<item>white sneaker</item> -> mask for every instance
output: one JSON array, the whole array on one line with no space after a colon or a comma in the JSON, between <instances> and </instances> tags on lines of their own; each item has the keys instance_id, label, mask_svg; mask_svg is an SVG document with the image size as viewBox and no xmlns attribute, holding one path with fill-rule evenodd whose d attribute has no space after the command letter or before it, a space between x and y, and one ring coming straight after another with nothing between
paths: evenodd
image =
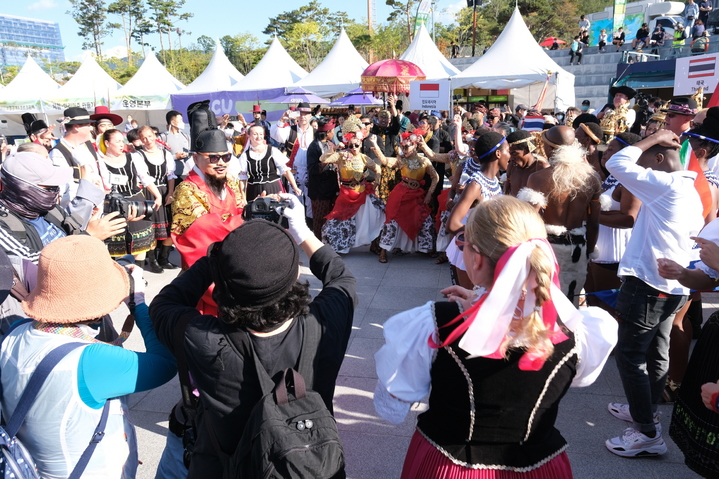
<instances>
[{"instance_id":1,"label":"white sneaker","mask_svg":"<svg viewBox=\"0 0 719 479\"><path fill-rule=\"evenodd\" d=\"M630 412L628 404L616 403L608 403L608 411L615 417L621 420L633 422ZM660 434L662 432L660 419L661 413L660 411L656 411L653 416L654 422L657 429L657 433Z\"/></svg>"},{"instance_id":2,"label":"white sneaker","mask_svg":"<svg viewBox=\"0 0 719 479\"><path fill-rule=\"evenodd\" d=\"M624 457L647 457L663 455L667 452L667 447L659 431L653 439L640 432L632 428L627 428L622 436L617 437L607 440L605 444L608 450L617 455Z\"/></svg>"}]
</instances>

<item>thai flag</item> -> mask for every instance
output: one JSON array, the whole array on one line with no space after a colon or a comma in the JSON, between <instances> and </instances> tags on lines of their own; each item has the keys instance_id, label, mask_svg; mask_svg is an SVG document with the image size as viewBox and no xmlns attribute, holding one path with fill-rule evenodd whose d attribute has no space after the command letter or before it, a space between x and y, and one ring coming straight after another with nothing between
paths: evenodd
<instances>
[{"instance_id":1,"label":"thai flag","mask_svg":"<svg viewBox=\"0 0 719 479\"><path fill-rule=\"evenodd\" d=\"M439 84L425 83L427 84L419 84L419 94L420 98L439 98Z\"/></svg>"},{"instance_id":2,"label":"thai flag","mask_svg":"<svg viewBox=\"0 0 719 479\"><path fill-rule=\"evenodd\" d=\"M716 57L707 57L709 58L696 59L690 60L689 65L689 71L688 78L692 78L709 77L714 76L715 72Z\"/></svg>"}]
</instances>

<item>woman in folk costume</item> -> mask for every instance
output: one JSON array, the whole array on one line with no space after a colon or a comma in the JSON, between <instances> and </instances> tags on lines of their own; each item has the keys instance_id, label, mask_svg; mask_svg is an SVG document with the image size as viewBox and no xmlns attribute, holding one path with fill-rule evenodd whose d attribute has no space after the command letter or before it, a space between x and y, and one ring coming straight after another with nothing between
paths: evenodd
<instances>
[{"instance_id":1,"label":"woman in folk costume","mask_svg":"<svg viewBox=\"0 0 719 479\"><path fill-rule=\"evenodd\" d=\"M389 196L386 206L386 219L380 235L380 251L379 262L387 263L387 251L397 249L408 252L419 251L425 253L433 252L434 244L435 230L429 206L439 178L429 159L418 155L416 146L422 141L422 137L408 132L401 135L400 156L387 158L378 146L374 134L370 138L371 147L383 166L401 171L402 181L395 186ZM424 179L426 172L430 175L431 183L425 194Z\"/></svg>"},{"instance_id":2,"label":"woman in folk costume","mask_svg":"<svg viewBox=\"0 0 719 479\"><path fill-rule=\"evenodd\" d=\"M370 171L375 171L375 181L379 181L381 174L380 166L367 156L360 152L363 136L361 131L344 134L343 141L348 150L328 151L319 158L322 164L336 164L339 170L340 190L332 212L326 216L327 221L322 229L322 241L332 246L337 253L347 254L351 248L369 244L379 235L385 220L384 206L374 193L374 185L366 179Z\"/></svg>"},{"instance_id":3,"label":"woman in folk costume","mask_svg":"<svg viewBox=\"0 0 719 479\"><path fill-rule=\"evenodd\" d=\"M378 379L374 397L375 408L382 417L395 424L403 422L412 404L429 395L429 410L419 415L416 431L409 446L401 478L412 479L572 478L566 441L554 426L560 401L570 386L588 386L597 378L617 339L617 323L608 313L595 307L577 311L559 289L556 260L547 239L543 221L531 206L513 197L503 196L482 202L472 211L464 231L455 240L463 252L464 260L475 290L453 286L442 291L452 302L432 302L390 318L384 325L385 345L375 355Z\"/></svg>"},{"instance_id":4,"label":"woman in folk costume","mask_svg":"<svg viewBox=\"0 0 719 479\"><path fill-rule=\"evenodd\" d=\"M265 127L260 124L252 124L247 131L248 145L240 156L240 180L246 181L246 187L243 189L246 195L245 201L248 202L253 200L264 192L268 195L283 192L280 179L284 176L297 196L301 195L301 191L297 186L293 175L289 167L287 167L288 157L278 149L267 144L265 137Z\"/></svg>"},{"instance_id":5,"label":"woman in folk costume","mask_svg":"<svg viewBox=\"0 0 719 479\"><path fill-rule=\"evenodd\" d=\"M452 209L446 224L447 230L453 234L458 234L464 229L464 225L473 207L479 203L502 193L498 178L499 170L506 170L510 156L508 144L505 137L499 133L491 131L480 132L482 136L476 137L474 148L474 157L468 158L464 165L464 173L468 179L464 185L464 190ZM465 270L463 255L453 241L447 248L447 257L454 270L455 284L465 287L471 287L471 282Z\"/></svg>"}]
</instances>

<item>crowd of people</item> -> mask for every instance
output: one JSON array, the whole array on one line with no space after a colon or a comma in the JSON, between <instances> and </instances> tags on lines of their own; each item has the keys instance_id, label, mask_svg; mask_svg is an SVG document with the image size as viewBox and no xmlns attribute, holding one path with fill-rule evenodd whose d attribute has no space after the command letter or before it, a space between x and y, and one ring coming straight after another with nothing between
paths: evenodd
<instances>
[{"instance_id":1,"label":"crowd of people","mask_svg":"<svg viewBox=\"0 0 719 479\"><path fill-rule=\"evenodd\" d=\"M713 9L711 0L704 0L697 4L692 0L688 0L681 15L682 20L673 23L672 27L673 33L667 32L663 23L658 20L652 30L647 23L642 23L640 28L635 32L628 31L622 26L617 27L616 31L599 30L594 39L590 37L591 22L586 15L581 15L578 24L578 32L568 44L570 59L569 65L573 65L576 57L577 65L581 65L584 49L590 46L598 46L598 53L605 53L610 42L618 53L627 41L627 36L634 32L634 37L631 41L631 49L639 53L649 49L649 54L658 55L660 47L671 46L671 52L675 55L684 53L684 47L689 42L691 54L708 52L710 32L708 28L709 14ZM547 49L556 50L560 49L560 43L567 43L557 38L553 38L551 45L547 43ZM629 60L634 61L634 57Z\"/></svg>"},{"instance_id":2,"label":"crowd of people","mask_svg":"<svg viewBox=\"0 0 719 479\"><path fill-rule=\"evenodd\" d=\"M165 131L114 114L106 108L65 110L61 138L42 120L25 117L30 142L18 146L0 166L0 260L2 415L11 432L26 446L42 477L69 477L84 468L84 477L135 477L138 448L124 395L159 387L179 372L182 392L170 414L166 443L157 471L157 478L252 477L262 471L304 470L302 477L345 477L342 452L332 417L335 384L348 344L357 297L357 281L341 259L366 245L385 264L392 254L422 253L438 264L450 262L454 285L442 291L448 302L431 302L389 318L384 325L385 345L375 355L378 380L373 402L379 415L395 425L405 420L412 403L429 397L429 409L420 415L404 464L402 478L472 477L561 478L573 477L565 440L554 424L567 388L593 384L613 349L627 402L607 404L609 414L632 425L604 443L609 452L624 457L658 456L668 452L657 404L675 403L669 433L679 445L690 468L709 478L719 474L719 463L709 441L719 430L719 357L714 346L719 330L716 318L702 324L700 291L713 290L719 277L719 107L701 109L694 98L650 99L631 108L636 91L622 86L611 88L612 102L594 111L586 100L579 108L545 114L520 103L513 110L478 104L448 112L405 111L401 100L391 94L385 108L326 114L301 102L270 125L257 105L251 122L215 116L207 101L192 104L186 113L168 111ZM144 296L145 283L164 270L183 271L147 305ZM312 298L308 283L298 280L301 250L323 288ZM121 348L136 323L147 349L141 354ZM274 433L257 418L259 404L268 415L283 415L284 428ZM107 316L124 301L131 314L118 333ZM272 448L262 434L275 434L281 450L271 454L258 447ZM88 440L99 433L103 438L86 461ZM313 416L302 409L314 390ZM33 374L49 367L44 383ZM694 336L700 339L690 358L689 347ZM175 248L182 265L169 262ZM24 392L38 389L34 402Z\"/></svg>"}]
</instances>

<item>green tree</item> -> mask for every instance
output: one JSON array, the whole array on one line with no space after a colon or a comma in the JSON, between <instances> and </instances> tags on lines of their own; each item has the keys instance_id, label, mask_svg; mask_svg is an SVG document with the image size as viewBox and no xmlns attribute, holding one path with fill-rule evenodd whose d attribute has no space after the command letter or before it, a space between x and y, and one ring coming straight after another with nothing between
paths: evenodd
<instances>
[{"instance_id":1,"label":"green tree","mask_svg":"<svg viewBox=\"0 0 719 479\"><path fill-rule=\"evenodd\" d=\"M293 24L285 34L284 37L287 43L286 47L288 51L293 57L301 59L299 62L303 67L309 70L313 69L321 59L322 54L328 52L327 45L323 45L323 37L321 33L319 23L312 21L306 21Z\"/></svg>"},{"instance_id":2,"label":"green tree","mask_svg":"<svg viewBox=\"0 0 719 479\"><path fill-rule=\"evenodd\" d=\"M211 58L211 53L206 53L197 45L190 45L189 47L165 52L165 59L159 59L165 66L178 80L187 85L196 79L205 69L209 63Z\"/></svg>"},{"instance_id":3,"label":"green tree","mask_svg":"<svg viewBox=\"0 0 719 479\"><path fill-rule=\"evenodd\" d=\"M211 54L215 51L216 46L216 42L211 38L205 35L203 35L197 38L197 45L200 51Z\"/></svg>"},{"instance_id":4,"label":"green tree","mask_svg":"<svg viewBox=\"0 0 719 479\"><path fill-rule=\"evenodd\" d=\"M54 78L64 82L70 79L74 75L81 65L81 62L67 62L49 61L47 60L43 62L42 67L48 74Z\"/></svg>"},{"instance_id":5,"label":"green tree","mask_svg":"<svg viewBox=\"0 0 719 479\"><path fill-rule=\"evenodd\" d=\"M334 37L339 31L342 26L346 26L353 23L346 12L336 11L331 11L327 8L323 8L317 0L312 0L309 4L292 11L284 12L273 18L270 18L270 22L263 32L266 35L277 35L280 39L287 40L287 35L292 29L294 25L306 22L313 22L318 25L319 33L324 40L328 37Z\"/></svg>"},{"instance_id":6,"label":"green tree","mask_svg":"<svg viewBox=\"0 0 719 479\"><path fill-rule=\"evenodd\" d=\"M261 60L262 56L266 49L260 49L258 41L256 37L249 33L243 33L232 36L226 35L220 39L220 44L229 60L241 73L246 74ZM212 51L214 51L214 41L213 44Z\"/></svg>"},{"instance_id":7,"label":"green tree","mask_svg":"<svg viewBox=\"0 0 719 479\"><path fill-rule=\"evenodd\" d=\"M144 29L147 24L145 17L147 11L142 0L116 0L108 6L108 13L112 14L119 15L121 19L121 23L112 23L108 24L108 28L118 29L122 29L124 36L128 57L128 61L132 63L132 40L136 37L138 28Z\"/></svg>"},{"instance_id":8,"label":"green tree","mask_svg":"<svg viewBox=\"0 0 719 479\"><path fill-rule=\"evenodd\" d=\"M20 67L16 66L0 66L0 83L7 85L16 77L20 70Z\"/></svg>"},{"instance_id":9,"label":"green tree","mask_svg":"<svg viewBox=\"0 0 719 479\"><path fill-rule=\"evenodd\" d=\"M413 37L413 14L416 14L416 8L420 0L386 0L386 5L392 9L390 14L387 19L388 23L397 20L406 22L407 36L409 39L410 44Z\"/></svg>"},{"instance_id":10,"label":"green tree","mask_svg":"<svg viewBox=\"0 0 719 479\"><path fill-rule=\"evenodd\" d=\"M84 37L83 48L88 49L94 49L98 59L102 59L102 39L110 33L106 23L107 11L104 0L69 0L72 6L72 10L68 12L78 24L79 27L78 36Z\"/></svg>"}]
</instances>

